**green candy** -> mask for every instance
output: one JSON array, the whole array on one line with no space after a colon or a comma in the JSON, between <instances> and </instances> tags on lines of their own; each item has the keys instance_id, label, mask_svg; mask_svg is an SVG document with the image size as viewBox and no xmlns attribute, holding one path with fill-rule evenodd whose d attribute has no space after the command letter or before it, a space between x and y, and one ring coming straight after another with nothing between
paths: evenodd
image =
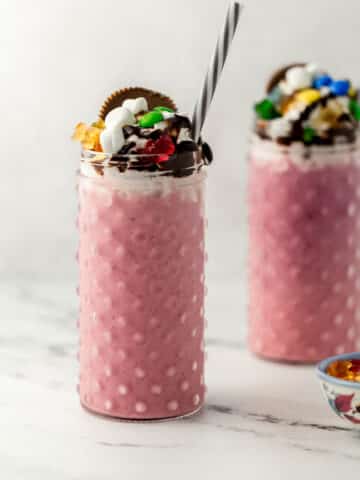
<instances>
[{"instance_id":1,"label":"green candy","mask_svg":"<svg viewBox=\"0 0 360 480\"><path fill-rule=\"evenodd\" d=\"M262 119L267 120L271 120L280 117L279 113L276 109L272 101L268 99L264 99L264 100L256 104L255 105L255 110L258 116Z\"/></svg>"},{"instance_id":2,"label":"green candy","mask_svg":"<svg viewBox=\"0 0 360 480\"><path fill-rule=\"evenodd\" d=\"M316 134L315 130L313 128L309 127L305 127L303 130L303 139L304 143L308 143L307 144L312 142Z\"/></svg>"},{"instance_id":3,"label":"green candy","mask_svg":"<svg viewBox=\"0 0 360 480\"><path fill-rule=\"evenodd\" d=\"M170 108L162 106L158 106L153 109L155 111L163 112L161 111L163 111L171 113L175 113L173 112L175 111Z\"/></svg>"},{"instance_id":4,"label":"green candy","mask_svg":"<svg viewBox=\"0 0 360 480\"><path fill-rule=\"evenodd\" d=\"M356 119L354 120L360 121L360 106L358 102L354 99L351 99L349 103L349 105L350 111L353 116Z\"/></svg>"},{"instance_id":5,"label":"green candy","mask_svg":"<svg viewBox=\"0 0 360 480\"><path fill-rule=\"evenodd\" d=\"M156 124L163 121L163 117L161 112L159 111L154 111L154 110L145 114L140 118L139 123L140 127L144 128L148 128L152 127Z\"/></svg>"}]
</instances>

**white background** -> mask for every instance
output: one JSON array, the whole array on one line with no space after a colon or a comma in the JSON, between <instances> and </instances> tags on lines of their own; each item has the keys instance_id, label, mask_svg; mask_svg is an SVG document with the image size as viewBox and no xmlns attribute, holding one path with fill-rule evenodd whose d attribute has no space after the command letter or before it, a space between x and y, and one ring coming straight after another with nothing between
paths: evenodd
<instances>
[{"instance_id":1,"label":"white background","mask_svg":"<svg viewBox=\"0 0 360 480\"><path fill-rule=\"evenodd\" d=\"M199 91L226 10L227 0L31 0L0 0L0 89L1 175L0 200L1 210L0 275L16 280L19 275L52 281L76 281L75 257L76 235L74 224L76 207L75 176L78 160L78 146L71 143L70 138L73 127L79 120L92 121L105 97L116 88L137 84L163 91L175 99L181 110L191 112ZM330 0L247 0L239 28L204 130L204 135L213 146L216 160L209 172L208 211L210 228L208 232L209 280L244 279L245 252L244 240L245 225L246 147L254 100L262 94L264 81L275 66L294 60L314 60L336 74L360 79L360 64L358 60L360 2L356 0L341 2Z\"/></svg>"}]
</instances>

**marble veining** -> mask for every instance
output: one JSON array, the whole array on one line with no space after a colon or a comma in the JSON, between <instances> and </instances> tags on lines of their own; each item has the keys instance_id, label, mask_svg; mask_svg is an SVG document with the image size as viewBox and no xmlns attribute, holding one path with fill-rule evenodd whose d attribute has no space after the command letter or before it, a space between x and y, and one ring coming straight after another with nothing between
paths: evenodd
<instances>
[{"instance_id":1,"label":"marble veining","mask_svg":"<svg viewBox=\"0 0 360 480\"><path fill-rule=\"evenodd\" d=\"M360 459L360 432L352 429L331 413L323 399L312 367L282 365L256 359L245 350L244 320L237 310L231 313L239 318L239 329L223 330L219 327L218 317L225 299L220 292L218 300L212 297L207 313L209 325L206 347L208 358L206 367L207 403L202 412L192 417L172 422L120 422L89 414L80 407L75 387L78 371L76 318L77 306L74 286L67 283L30 283L24 280L16 283L1 281L0 297L3 318L0 324L0 429L0 455L1 477L8 480L109 479L117 478L138 479L145 475L150 479L182 479L186 476L214 479L225 475L229 478L287 478L290 470L292 479L317 478L326 471L327 478L337 479L345 475L351 475ZM227 289L210 285L210 290L221 292Z\"/></svg>"},{"instance_id":2,"label":"marble veining","mask_svg":"<svg viewBox=\"0 0 360 480\"><path fill-rule=\"evenodd\" d=\"M246 417L251 418L258 422L263 422L273 424L285 424L294 427L305 427L312 428L329 431L344 431L353 430L350 428L327 425L322 425L314 423L308 423L300 421L287 421L283 419L274 416L270 414L262 414L251 412L247 412L245 415ZM241 413L236 411L230 407L225 406L221 405L207 405L208 410L223 414L230 415L240 415Z\"/></svg>"}]
</instances>

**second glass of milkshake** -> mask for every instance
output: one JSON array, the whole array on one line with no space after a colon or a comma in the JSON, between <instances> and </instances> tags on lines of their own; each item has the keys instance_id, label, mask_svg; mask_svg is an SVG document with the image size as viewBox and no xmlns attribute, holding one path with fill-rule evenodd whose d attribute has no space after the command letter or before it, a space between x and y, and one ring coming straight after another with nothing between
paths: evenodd
<instances>
[{"instance_id":1,"label":"second glass of milkshake","mask_svg":"<svg viewBox=\"0 0 360 480\"><path fill-rule=\"evenodd\" d=\"M251 350L258 355L272 359L299 362L315 362L324 357L360 349L360 153L358 124L360 117L360 107L357 101L357 93L348 80L336 80L312 64L294 64L277 72L269 82L266 99L256 104L256 122L250 150L249 206L249 341Z\"/></svg>"}]
</instances>

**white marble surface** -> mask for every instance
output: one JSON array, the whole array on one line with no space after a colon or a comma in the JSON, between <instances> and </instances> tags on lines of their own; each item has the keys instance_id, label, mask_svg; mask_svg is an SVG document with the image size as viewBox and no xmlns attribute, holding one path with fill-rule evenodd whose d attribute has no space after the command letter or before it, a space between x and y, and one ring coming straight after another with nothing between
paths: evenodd
<instances>
[{"instance_id":1,"label":"white marble surface","mask_svg":"<svg viewBox=\"0 0 360 480\"><path fill-rule=\"evenodd\" d=\"M218 477L256 479L303 479L305 474L311 479L323 477L333 479L354 476L360 460L360 433L351 429L335 417L324 402L312 367L294 367L260 361L250 356L245 349L241 329L236 329L235 319L242 308L241 301L233 312L226 308L227 296L234 298L238 289L236 285L210 285L210 291L217 292L208 303L209 322L207 376L208 394L206 407L201 414L189 419L162 423L123 423L94 416L80 409L75 388L77 373L76 350L76 299L73 285L67 283L57 284L20 282L15 283L1 282L0 294L2 317L0 332L0 477L7 480L136 479L144 477L155 480L190 478L214 479Z\"/></svg>"}]
</instances>

